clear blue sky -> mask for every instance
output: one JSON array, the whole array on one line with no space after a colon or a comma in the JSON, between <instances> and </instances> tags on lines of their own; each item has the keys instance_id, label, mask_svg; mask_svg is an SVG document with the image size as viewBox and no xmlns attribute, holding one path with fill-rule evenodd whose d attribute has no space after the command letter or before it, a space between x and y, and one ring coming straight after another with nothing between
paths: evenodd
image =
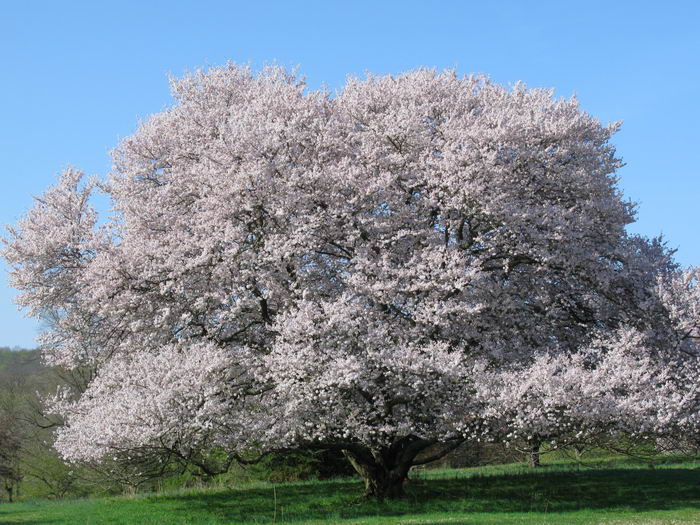
<instances>
[{"instance_id":1,"label":"clear blue sky","mask_svg":"<svg viewBox=\"0 0 700 525\"><path fill-rule=\"evenodd\" d=\"M110 170L109 150L135 130L138 120L171 104L166 76L233 60L258 66L270 62L299 67L313 89L324 83L335 89L343 84L346 74L397 73L420 66L457 69L460 73L481 72L506 85L521 80L531 86L555 88L562 97L576 93L584 109L605 122L623 120L625 125L614 141L627 165L620 172L625 196L639 202L639 220L631 229L651 236L664 232L683 265L700 265L698 222L700 119L700 1L585 1L377 1L134 1L117 2L39 1L4 2L0 21L0 224L14 223L64 167L72 165L102 175ZM33 347L38 325L16 311L3 266L0 282L0 346Z\"/></svg>"}]
</instances>

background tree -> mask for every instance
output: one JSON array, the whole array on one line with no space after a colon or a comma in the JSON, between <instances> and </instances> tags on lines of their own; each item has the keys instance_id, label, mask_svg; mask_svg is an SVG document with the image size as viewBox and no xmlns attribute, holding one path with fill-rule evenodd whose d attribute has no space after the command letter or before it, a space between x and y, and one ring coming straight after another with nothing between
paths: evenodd
<instances>
[{"instance_id":1,"label":"background tree","mask_svg":"<svg viewBox=\"0 0 700 525\"><path fill-rule=\"evenodd\" d=\"M3 483L3 488L7 496L8 501L12 502L17 493L19 484L23 477L21 465L21 457L27 436L27 429L22 417L22 405L24 401L22 389L22 377L9 377L4 374L0 374L0 383L2 387L0 391L0 479Z\"/></svg>"},{"instance_id":2,"label":"background tree","mask_svg":"<svg viewBox=\"0 0 700 525\"><path fill-rule=\"evenodd\" d=\"M410 466L439 457L466 439L499 436L514 420L492 418L494 386L530 380L527 371L554 367L565 391L587 392L574 371L603 369L611 339L644 305L646 285L638 280L624 228L633 220L633 206L622 199L613 173L620 164L609 141L618 124L604 126L580 110L576 101L555 99L550 91L500 87L483 78L420 70L397 76L351 79L338 95L308 91L303 82L277 67L258 73L231 64L172 81L176 106L150 118L114 152L114 170L108 181L83 180L81 172L69 169L10 233L4 252L22 303L35 316L53 316L52 328L42 342L48 362L70 369L91 370L84 392L65 392L53 402L68 424L58 432L57 447L66 458L90 460L113 452L148 447L180 452L218 447L231 453L305 446L342 451L365 480L367 496L399 497ZM574 407L586 406L599 421L620 408L593 402L573 404L566 396L563 410L546 413L556 421L586 416ZM88 201L93 191L104 191L114 204L111 219L102 226Z\"/></svg>"}]
</instances>

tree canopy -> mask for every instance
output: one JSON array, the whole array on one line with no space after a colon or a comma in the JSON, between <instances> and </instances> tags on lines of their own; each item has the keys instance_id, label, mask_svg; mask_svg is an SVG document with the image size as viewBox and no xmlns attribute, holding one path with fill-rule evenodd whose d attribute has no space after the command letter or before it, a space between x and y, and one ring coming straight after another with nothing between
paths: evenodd
<instances>
[{"instance_id":1,"label":"tree canopy","mask_svg":"<svg viewBox=\"0 0 700 525\"><path fill-rule=\"evenodd\" d=\"M614 173L621 164L609 140L619 124L604 125L580 109L576 99L558 99L548 90L501 87L487 79L421 69L401 75L350 79L340 92L311 91L291 73L272 66L259 73L231 64L171 81L176 104L149 119L113 152L114 168L108 179L85 179L79 170L69 169L10 232L3 252L29 314L51 320L41 345L48 363L88 371L84 387L58 395L52 406L66 418L56 445L67 459L93 459L116 451L163 448L185 456L206 447L221 447L232 454L305 445L341 449L366 480L367 495L398 496L409 467L468 439L545 439L617 429L650 433L672 423L696 424L696 395L686 372L695 365L698 310L697 273L680 271L662 242L627 235L624 228L634 220L634 206L623 199ZM114 206L108 219L100 221L89 200L94 191L106 193Z\"/></svg>"}]
</instances>

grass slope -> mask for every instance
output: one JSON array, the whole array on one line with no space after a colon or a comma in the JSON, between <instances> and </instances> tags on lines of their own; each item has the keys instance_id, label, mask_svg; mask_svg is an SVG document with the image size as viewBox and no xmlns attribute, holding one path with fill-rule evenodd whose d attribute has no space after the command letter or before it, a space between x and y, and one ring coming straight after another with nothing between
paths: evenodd
<instances>
[{"instance_id":1,"label":"grass slope","mask_svg":"<svg viewBox=\"0 0 700 525\"><path fill-rule=\"evenodd\" d=\"M404 500L383 503L360 500L361 482L354 480L277 484L253 484L236 488L225 488L112 498L65 501L42 501L0 505L0 523L5 524L201 524L319 523L366 524L570 524L648 525L700 523L700 464L669 459L650 466L619 459L577 464L564 462L549 465L535 471L516 465L457 470L424 471L413 474Z\"/></svg>"}]
</instances>

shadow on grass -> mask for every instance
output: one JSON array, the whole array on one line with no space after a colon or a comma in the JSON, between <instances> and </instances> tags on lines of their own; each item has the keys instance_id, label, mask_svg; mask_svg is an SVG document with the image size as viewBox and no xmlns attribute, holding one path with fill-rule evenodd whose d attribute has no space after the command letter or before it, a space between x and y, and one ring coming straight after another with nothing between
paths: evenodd
<instances>
[{"instance_id":1,"label":"shadow on grass","mask_svg":"<svg viewBox=\"0 0 700 525\"><path fill-rule=\"evenodd\" d=\"M645 511L700 507L700 470L674 468L636 469L591 469L562 472L535 471L524 473L454 479L422 479L409 482L405 499L383 503L359 500L363 485L354 480L301 485L284 485L209 493L154 497L160 501L169 500L183 511L205 511L234 522L262 522L274 520L278 522L302 522L315 519L337 519L376 516L400 516L406 514L458 511L480 513L565 512L581 510L620 510Z\"/></svg>"}]
</instances>

